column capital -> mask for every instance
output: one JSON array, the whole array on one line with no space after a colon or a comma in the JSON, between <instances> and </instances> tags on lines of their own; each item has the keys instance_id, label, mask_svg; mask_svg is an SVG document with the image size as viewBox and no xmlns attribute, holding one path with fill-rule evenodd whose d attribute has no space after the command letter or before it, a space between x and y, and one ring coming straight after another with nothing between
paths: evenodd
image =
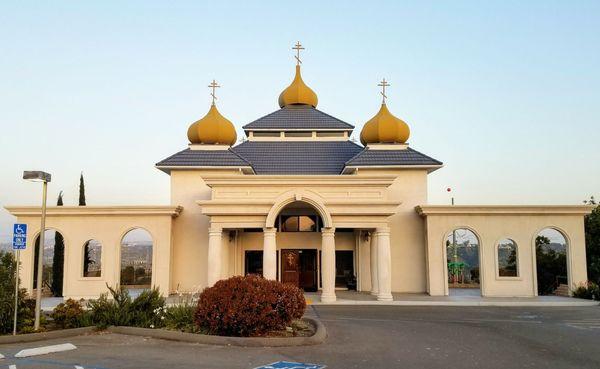
<instances>
[{"instance_id":1,"label":"column capital","mask_svg":"<svg viewBox=\"0 0 600 369\"><path fill-rule=\"evenodd\" d=\"M273 227L265 227L264 229L263 227L263 232L266 236L268 234L271 235L275 235L277 231L277 228Z\"/></svg>"},{"instance_id":2,"label":"column capital","mask_svg":"<svg viewBox=\"0 0 600 369\"><path fill-rule=\"evenodd\" d=\"M334 236L335 234L335 228L333 227L322 227L321 230L322 236Z\"/></svg>"},{"instance_id":3,"label":"column capital","mask_svg":"<svg viewBox=\"0 0 600 369\"><path fill-rule=\"evenodd\" d=\"M390 232L390 227L386 227L388 226L384 227L377 227L375 231L378 235L381 234L389 234Z\"/></svg>"},{"instance_id":4,"label":"column capital","mask_svg":"<svg viewBox=\"0 0 600 369\"><path fill-rule=\"evenodd\" d=\"M223 229L219 227L210 227L208 231L209 231L209 235L213 235L217 234L221 235L223 231Z\"/></svg>"}]
</instances>

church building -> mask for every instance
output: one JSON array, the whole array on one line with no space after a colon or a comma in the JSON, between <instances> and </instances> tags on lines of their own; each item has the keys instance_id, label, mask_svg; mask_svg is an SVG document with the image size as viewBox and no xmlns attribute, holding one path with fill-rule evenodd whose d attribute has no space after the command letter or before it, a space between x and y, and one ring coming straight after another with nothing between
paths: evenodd
<instances>
[{"instance_id":1,"label":"church building","mask_svg":"<svg viewBox=\"0 0 600 369\"><path fill-rule=\"evenodd\" d=\"M257 274L298 286L308 292L318 292L322 302L334 302L341 289L370 293L378 301L401 299L402 293L417 293L435 296L449 295L453 287L474 287L481 296L532 297L539 294L536 253L541 243L563 249L566 261L564 276L557 276L557 285L567 285L567 292L587 279L583 217L592 210L587 206L463 205L429 205L427 193L428 175L443 168L443 162L417 150L420 142L409 142L410 126L388 108L386 97L387 80L380 82L383 100L380 106L363 106L375 113L360 131L360 144L351 139L354 126L318 109L318 95L303 81L299 53L302 48L298 42L295 71L292 82L278 96L279 109L244 125L240 142L234 125L220 112L215 101L216 81L211 84L213 100L205 116L188 126L181 122L182 150L158 162L155 167L170 177L171 200L168 206L114 206L48 207L46 227L62 234L65 246L63 292L64 298L94 298L107 291L107 285L141 284L135 261L131 261L133 276L125 276L124 248L135 241L123 241L132 229L141 229L149 235L148 257L136 256L147 271L146 285L157 287L165 295L201 290L221 279L236 275ZM32 235L39 233L41 208L14 206L6 208L22 223L27 223ZM21 256L23 286L31 292L34 287L34 236ZM564 241L554 243L551 232L560 235Z\"/></svg>"}]
</instances>

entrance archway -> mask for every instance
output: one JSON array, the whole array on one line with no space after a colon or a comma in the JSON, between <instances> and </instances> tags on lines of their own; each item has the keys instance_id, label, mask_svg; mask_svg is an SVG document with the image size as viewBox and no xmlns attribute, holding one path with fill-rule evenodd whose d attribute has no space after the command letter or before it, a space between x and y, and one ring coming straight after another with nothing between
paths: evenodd
<instances>
[{"instance_id":1,"label":"entrance archway","mask_svg":"<svg viewBox=\"0 0 600 369\"><path fill-rule=\"evenodd\" d=\"M63 235L55 229L46 229L44 235L43 269L42 278L42 293L47 296L62 297L63 293L65 243ZM37 289L37 281L39 250L39 244L40 240L39 233L36 237L34 250L33 289Z\"/></svg>"},{"instance_id":2,"label":"entrance archway","mask_svg":"<svg viewBox=\"0 0 600 369\"><path fill-rule=\"evenodd\" d=\"M153 248L153 239L150 233L146 230L142 228L133 228L126 233L121 240L120 261L120 287L132 290L132 292L150 288L152 284Z\"/></svg>"},{"instance_id":3,"label":"entrance archway","mask_svg":"<svg viewBox=\"0 0 600 369\"><path fill-rule=\"evenodd\" d=\"M554 228L548 228L544 229L537 234L535 240L536 262L537 284L537 289L538 295L569 295L568 265L567 254L568 242L566 236L560 231Z\"/></svg>"},{"instance_id":4,"label":"entrance archway","mask_svg":"<svg viewBox=\"0 0 600 369\"><path fill-rule=\"evenodd\" d=\"M459 294L466 295L481 295L480 250L480 241L477 235L471 230L467 228L457 228L450 232L446 238L445 243L447 266L447 280L449 295L455 295Z\"/></svg>"}]
</instances>

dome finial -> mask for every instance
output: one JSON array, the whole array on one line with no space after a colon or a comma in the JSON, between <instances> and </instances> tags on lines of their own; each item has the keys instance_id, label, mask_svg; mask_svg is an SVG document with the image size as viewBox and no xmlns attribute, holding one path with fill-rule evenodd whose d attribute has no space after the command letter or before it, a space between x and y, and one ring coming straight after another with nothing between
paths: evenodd
<instances>
[{"instance_id":1,"label":"dome finial","mask_svg":"<svg viewBox=\"0 0 600 369\"><path fill-rule=\"evenodd\" d=\"M302 79L300 70L301 66L300 51L305 49L299 41L291 48L296 51L296 55L294 56L297 62L295 76L292 82L279 96L279 104L281 108L290 105L308 105L313 107L317 107L318 99L316 93L306 85Z\"/></svg>"},{"instance_id":2,"label":"dome finial","mask_svg":"<svg viewBox=\"0 0 600 369\"><path fill-rule=\"evenodd\" d=\"M296 45L291 49L296 50L297 54L295 57L295 58L297 61L297 65L300 65L302 62L300 58L300 51L306 49L301 45L300 41L297 41Z\"/></svg>"},{"instance_id":3,"label":"dome finial","mask_svg":"<svg viewBox=\"0 0 600 369\"><path fill-rule=\"evenodd\" d=\"M377 85L381 87L382 87L382 91L380 92L382 96L382 104L385 104L386 102L387 97L385 93L385 92L386 87L392 86L383 78L381 82Z\"/></svg>"},{"instance_id":4,"label":"dome finial","mask_svg":"<svg viewBox=\"0 0 600 369\"><path fill-rule=\"evenodd\" d=\"M212 89L211 95L212 99L212 105L215 105L215 102L217 99L215 92L216 92L216 88L220 88L221 86L217 84L217 83L214 78L210 85L207 86Z\"/></svg>"}]
</instances>

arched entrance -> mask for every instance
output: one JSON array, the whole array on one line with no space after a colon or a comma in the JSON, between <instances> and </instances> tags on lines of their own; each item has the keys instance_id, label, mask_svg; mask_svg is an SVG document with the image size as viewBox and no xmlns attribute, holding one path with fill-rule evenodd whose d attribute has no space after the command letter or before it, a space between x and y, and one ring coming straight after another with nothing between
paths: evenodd
<instances>
[{"instance_id":1,"label":"arched entrance","mask_svg":"<svg viewBox=\"0 0 600 369\"><path fill-rule=\"evenodd\" d=\"M567 253L568 243L564 234L555 228L545 228L537 234L535 241L537 284L537 291L538 295L560 295L569 296L568 266Z\"/></svg>"},{"instance_id":2,"label":"arched entrance","mask_svg":"<svg viewBox=\"0 0 600 369\"><path fill-rule=\"evenodd\" d=\"M455 295L459 294L466 295L481 295L480 284L480 240L474 232L466 228L458 228L450 232L446 238L445 245L446 251L448 283L448 290L450 295Z\"/></svg>"},{"instance_id":3,"label":"arched entrance","mask_svg":"<svg viewBox=\"0 0 600 369\"><path fill-rule=\"evenodd\" d=\"M123 237L121 241L120 259L120 287L127 288L133 291L138 291L150 288L152 284L153 246L153 239L149 232L142 228L135 228L128 231Z\"/></svg>"},{"instance_id":4,"label":"arched entrance","mask_svg":"<svg viewBox=\"0 0 600 369\"><path fill-rule=\"evenodd\" d=\"M63 292L65 244L63 235L55 229L46 229L44 235L45 239L44 243L43 262L42 285L42 293L46 296L63 297ZM39 244L40 240L39 233L36 237L34 250L33 289L37 289L37 280L39 252Z\"/></svg>"}]
</instances>

